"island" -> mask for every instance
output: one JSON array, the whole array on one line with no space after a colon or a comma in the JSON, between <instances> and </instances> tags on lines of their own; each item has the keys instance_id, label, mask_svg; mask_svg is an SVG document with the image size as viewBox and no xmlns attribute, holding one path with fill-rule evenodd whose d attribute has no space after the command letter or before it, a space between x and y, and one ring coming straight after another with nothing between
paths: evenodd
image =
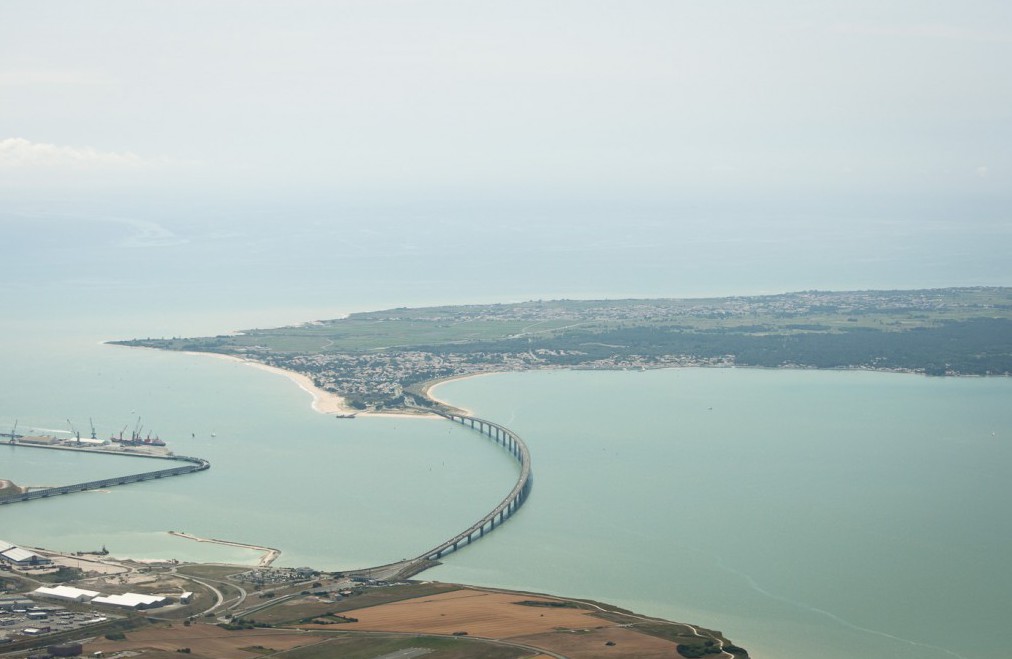
<instances>
[{"instance_id":1,"label":"island","mask_svg":"<svg viewBox=\"0 0 1012 659\"><path fill-rule=\"evenodd\" d=\"M581 369L646 369L684 366L849 369L866 369L920 373L928 375L1009 375L1012 371L1012 287L976 287L902 291L798 292L774 295L698 299L540 300L517 303L390 309L272 329L251 329L232 334L194 338L145 338L111 342L120 345L217 354L300 375L307 385L340 397L347 405L341 416L351 417L357 412L417 412L420 407L448 407L428 396L428 390L435 382L484 373L556 368Z\"/></svg>"}]
</instances>

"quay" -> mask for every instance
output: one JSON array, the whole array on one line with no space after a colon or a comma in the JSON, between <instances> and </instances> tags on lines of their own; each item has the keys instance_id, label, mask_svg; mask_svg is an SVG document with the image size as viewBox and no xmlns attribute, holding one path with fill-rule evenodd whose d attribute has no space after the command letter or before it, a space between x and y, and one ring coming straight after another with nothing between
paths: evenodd
<instances>
[{"instance_id":1,"label":"quay","mask_svg":"<svg viewBox=\"0 0 1012 659\"><path fill-rule=\"evenodd\" d=\"M13 442L9 445L26 448L50 450L77 451L95 454L103 454L174 461L187 463L181 466L140 473L36 490L0 497L0 505L47 498L71 493L104 488L192 473L209 469L211 464L205 459L197 457L173 455L155 455L140 453L103 451L99 449L85 449L62 446L32 445Z\"/></svg>"}]
</instances>

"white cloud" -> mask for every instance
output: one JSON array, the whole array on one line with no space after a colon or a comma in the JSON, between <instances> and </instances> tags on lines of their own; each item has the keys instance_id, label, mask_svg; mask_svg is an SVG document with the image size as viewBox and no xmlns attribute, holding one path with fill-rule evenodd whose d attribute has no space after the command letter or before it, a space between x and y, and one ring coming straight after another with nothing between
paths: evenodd
<instances>
[{"instance_id":1,"label":"white cloud","mask_svg":"<svg viewBox=\"0 0 1012 659\"><path fill-rule=\"evenodd\" d=\"M0 141L0 168L11 169L69 168L78 169L107 168L139 168L153 163L129 152L114 152L100 151L91 147L75 147L33 142L23 138L5 138Z\"/></svg>"}]
</instances>

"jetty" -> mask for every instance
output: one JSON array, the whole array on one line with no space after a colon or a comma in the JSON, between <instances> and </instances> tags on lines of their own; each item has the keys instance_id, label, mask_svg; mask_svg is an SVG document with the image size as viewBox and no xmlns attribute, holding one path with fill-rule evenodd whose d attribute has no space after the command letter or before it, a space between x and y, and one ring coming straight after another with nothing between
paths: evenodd
<instances>
[{"instance_id":1,"label":"jetty","mask_svg":"<svg viewBox=\"0 0 1012 659\"><path fill-rule=\"evenodd\" d=\"M10 445L22 448L50 450L77 451L95 454L105 454L179 462L186 463L181 466L143 472L79 483L33 490L0 497L0 505L42 499L84 491L100 489L204 471L210 468L210 463L205 459L197 457L176 455L156 455L123 451L114 453L97 449L82 449L63 446L54 446L17 443L12 441Z\"/></svg>"}]
</instances>

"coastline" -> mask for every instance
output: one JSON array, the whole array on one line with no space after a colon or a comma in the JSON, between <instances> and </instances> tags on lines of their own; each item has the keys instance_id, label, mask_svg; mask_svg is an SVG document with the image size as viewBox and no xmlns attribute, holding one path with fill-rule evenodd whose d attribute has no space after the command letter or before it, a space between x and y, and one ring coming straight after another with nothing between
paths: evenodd
<instances>
[{"instance_id":1,"label":"coastline","mask_svg":"<svg viewBox=\"0 0 1012 659\"><path fill-rule=\"evenodd\" d=\"M420 393L427 398L466 415L470 416L474 415L473 411L469 409L460 407L444 399L438 397L433 391L442 385L452 382L462 381L486 376L516 372L522 372L524 371L506 370L494 370L484 372L453 376L446 377L433 380L426 383L420 388ZM524 369L528 371L537 370L552 370L550 369Z\"/></svg>"},{"instance_id":2,"label":"coastline","mask_svg":"<svg viewBox=\"0 0 1012 659\"><path fill-rule=\"evenodd\" d=\"M331 392L326 391L316 386L309 377L303 374L283 369L252 360L225 354L208 352L184 351L184 354L209 356L215 358L244 364L255 368L287 377L301 389L312 397L311 407L315 411L322 414L356 414L359 412L347 405L345 399Z\"/></svg>"},{"instance_id":3,"label":"coastline","mask_svg":"<svg viewBox=\"0 0 1012 659\"><path fill-rule=\"evenodd\" d=\"M190 351L183 351L183 354L206 356L235 362L286 377L304 391L312 397L311 407L315 412L326 415L359 416L365 417L422 418L439 418L434 415L417 413L410 411L399 412L392 410L381 412L357 410L349 406L344 398L337 394L325 390L315 385L309 377L301 373L269 365L253 360L219 353Z\"/></svg>"},{"instance_id":4,"label":"coastline","mask_svg":"<svg viewBox=\"0 0 1012 659\"><path fill-rule=\"evenodd\" d=\"M439 417L415 407L388 409L380 411L354 409L342 395L317 387L310 377L302 373L266 364L246 357L205 351L179 351L184 354L209 356L241 363L286 377L311 396L311 408L317 413L339 417L422 418L434 419ZM456 406L436 394L437 387L449 382L502 373L548 370L631 370L625 367L582 368L578 366L556 366L546 365L525 368L501 369L438 378L422 384L414 393L459 414L473 415L473 411ZM883 368L865 365L823 368L793 364L784 364L777 366L740 365L732 363L712 364L657 364L642 366L637 370L692 368L737 368L767 370L816 370L839 371L865 371L919 375L926 376L925 372L901 367ZM961 373L946 373L946 377L969 377ZM103 345L111 341L101 341Z\"/></svg>"},{"instance_id":5,"label":"coastline","mask_svg":"<svg viewBox=\"0 0 1012 659\"><path fill-rule=\"evenodd\" d=\"M343 397L316 386L310 378L304 374L240 357L211 352L183 351L183 354L207 356L244 364L265 371L286 377L312 397L311 408L318 413L328 415L352 415L358 417L439 419L438 415L410 410L364 411L351 408ZM447 382L500 373L506 371L494 371L486 373L480 373L450 377L433 381L425 385L421 391L425 397L469 415L471 411L462 409L431 395L431 390L437 386Z\"/></svg>"}]
</instances>

